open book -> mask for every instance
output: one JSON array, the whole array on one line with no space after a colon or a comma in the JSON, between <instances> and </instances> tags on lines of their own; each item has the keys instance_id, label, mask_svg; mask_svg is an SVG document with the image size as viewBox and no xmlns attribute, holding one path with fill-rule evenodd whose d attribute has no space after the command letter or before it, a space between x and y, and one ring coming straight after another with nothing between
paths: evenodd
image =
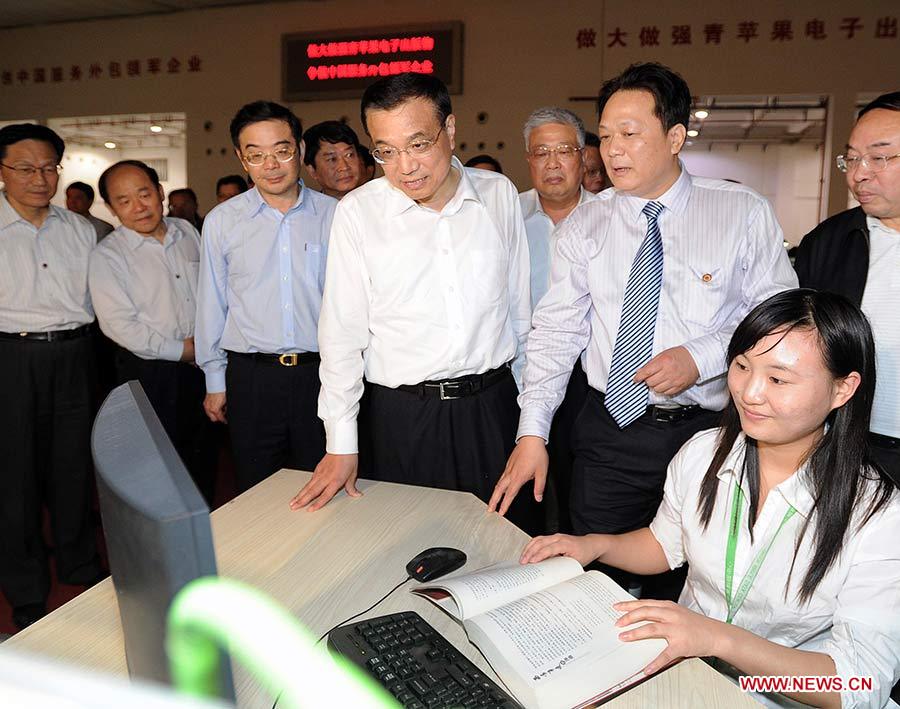
<instances>
[{"instance_id":1,"label":"open book","mask_svg":"<svg viewBox=\"0 0 900 709\"><path fill-rule=\"evenodd\" d=\"M522 565L516 562L497 564L478 571L415 588L412 592L429 599L462 623L470 639L482 652L516 698L528 709L567 709L588 705L643 679L642 669L666 648L666 641L658 639L623 642L617 637L625 628L613 625L621 614L612 608L614 602L634 599L607 576L597 571L584 572L577 560L556 556L536 564Z\"/></svg>"}]
</instances>

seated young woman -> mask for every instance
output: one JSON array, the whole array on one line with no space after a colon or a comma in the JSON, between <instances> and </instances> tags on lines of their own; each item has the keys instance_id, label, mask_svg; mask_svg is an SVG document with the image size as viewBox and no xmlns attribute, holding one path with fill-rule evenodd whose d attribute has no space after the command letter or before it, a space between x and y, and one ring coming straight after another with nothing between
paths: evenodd
<instances>
[{"instance_id":1,"label":"seated young woman","mask_svg":"<svg viewBox=\"0 0 900 709\"><path fill-rule=\"evenodd\" d=\"M647 624L620 634L623 641L664 637L669 647L644 670L650 674L680 657L715 656L748 676L819 676L872 677L873 692L811 692L787 694L795 700L821 707L881 707L891 705L889 694L900 673L900 502L890 478L871 463L866 445L875 381L874 345L869 325L860 310L840 296L798 288L775 295L757 306L738 326L729 344L727 381L731 397L721 428L697 433L670 462L663 501L651 526L622 535L551 536L532 539L520 557L524 564L557 555L571 556L584 565L596 560L640 575L655 574L689 563L687 580L678 604L644 599L617 604L620 627L645 620Z\"/></svg>"}]
</instances>

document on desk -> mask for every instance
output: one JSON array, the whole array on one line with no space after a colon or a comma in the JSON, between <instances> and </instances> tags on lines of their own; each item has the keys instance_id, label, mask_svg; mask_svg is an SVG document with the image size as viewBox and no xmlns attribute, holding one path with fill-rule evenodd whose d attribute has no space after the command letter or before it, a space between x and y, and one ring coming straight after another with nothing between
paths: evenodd
<instances>
[{"instance_id":1,"label":"document on desk","mask_svg":"<svg viewBox=\"0 0 900 709\"><path fill-rule=\"evenodd\" d=\"M471 641L478 646L514 695L528 709L569 709L588 705L643 679L642 669L666 648L666 642L661 639L621 642L617 635L626 629L613 625L621 614L611 607L614 602L634 599L607 576L597 571L584 572L577 560L557 556L536 564L523 565L513 562L494 565L472 573L415 588L412 592L429 599L462 623Z\"/></svg>"}]
</instances>

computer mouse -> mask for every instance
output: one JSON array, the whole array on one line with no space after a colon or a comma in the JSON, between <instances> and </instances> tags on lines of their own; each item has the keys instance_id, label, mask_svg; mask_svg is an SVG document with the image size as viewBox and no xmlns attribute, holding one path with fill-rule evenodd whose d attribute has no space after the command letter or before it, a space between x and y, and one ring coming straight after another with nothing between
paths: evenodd
<instances>
[{"instance_id":1,"label":"computer mouse","mask_svg":"<svg viewBox=\"0 0 900 709\"><path fill-rule=\"evenodd\" d=\"M444 547L428 548L417 555L407 564L406 569L409 575L414 579L421 582L429 581L443 576L463 566L467 560L466 554L458 549Z\"/></svg>"}]
</instances>

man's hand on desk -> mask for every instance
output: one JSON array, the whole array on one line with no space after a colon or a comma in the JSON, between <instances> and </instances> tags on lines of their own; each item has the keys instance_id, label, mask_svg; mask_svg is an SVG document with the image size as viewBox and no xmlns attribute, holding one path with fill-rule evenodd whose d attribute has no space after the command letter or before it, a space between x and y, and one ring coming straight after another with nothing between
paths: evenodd
<instances>
[{"instance_id":1,"label":"man's hand on desk","mask_svg":"<svg viewBox=\"0 0 900 709\"><path fill-rule=\"evenodd\" d=\"M509 459L502 475L498 481L488 505L488 511L498 511L500 515L505 515L521 487L530 480L534 479L534 496L536 501L541 502L546 482L549 460L544 440L537 436L523 436L519 441Z\"/></svg>"},{"instance_id":2,"label":"man's hand on desk","mask_svg":"<svg viewBox=\"0 0 900 709\"><path fill-rule=\"evenodd\" d=\"M694 385L699 377L699 371L690 352L684 346L678 346L660 352L636 372L634 379L636 383L645 382L649 388L660 395L669 396L675 396Z\"/></svg>"},{"instance_id":3,"label":"man's hand on desk","mask_svg":"<svg viewBox=\"0 0 900 709\"><path fill-rule=\"evenodd\" d=\"M363 494L357 489L355 484L358 473L358 454L339 455L326 453L317 466L310 481L306 484L290 502L291 509L296 510L307 506L307 511L315 511L327 504L342 487L350 497L359 497Z\"/></svg>"}]
</instances>

